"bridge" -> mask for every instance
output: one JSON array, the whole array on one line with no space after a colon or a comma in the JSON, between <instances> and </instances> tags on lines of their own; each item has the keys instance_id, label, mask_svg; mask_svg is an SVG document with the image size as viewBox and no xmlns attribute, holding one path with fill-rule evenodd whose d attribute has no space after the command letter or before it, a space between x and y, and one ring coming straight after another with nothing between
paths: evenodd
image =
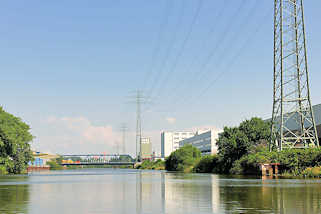
<instances>
[{"instance_id":1,"label":"bridge","mask_svg":"<svg viewBox=\"0 0 321 214\"><path fill-rule=\"evenodd\" d=\"M61 165L64 166L72 166L99 165L122 166L126 165L130 165L134 166L136 162L135 161L130 155L126 154L69 154L65 155L60 155L63 160L62 159Z\"/></svg>"}]
</instances>

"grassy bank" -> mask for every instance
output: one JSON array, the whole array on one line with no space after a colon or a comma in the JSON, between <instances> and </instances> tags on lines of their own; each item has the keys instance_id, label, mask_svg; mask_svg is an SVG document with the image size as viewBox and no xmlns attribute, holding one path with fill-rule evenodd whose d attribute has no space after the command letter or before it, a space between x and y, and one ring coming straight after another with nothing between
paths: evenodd
<instances>
[{"instance_id":1,"label":"grassy bank","mask_svg":"<svg viewBox=\"0 0 321 214\"><path fill-rule=\"evenodd\" d=\"M225 168L224 158L220 157L220 155L212 155L196 158L192 158L191 153L178 151L176 155L170 156L166 161L166 169L172 171L206 173L228 174L235 175L261 175L260 164L269 163L280 163L279 170L280 174L287 177L306 177L321 178L321 148L312 148L310 149L298 149L284 150L280 152L273 152L263 151L243 156L238 160L234 161L230 169Z\"/></svg>"},{"instance_id":2,"label":"grassy bank","mask_svg":"<svg viewBox=\"0 0 321 214\"><path fill-rule=\"evenodd\" d=\"M263 163L280 163L280 173L286 175L296 176L313 177L320 177L321 175L320 171L321 163L321 148L311 148L309 149L295 149L285 150L278 152L271 152L265 151L247 155L236 161L230 171L235 174L259 174L260 172L259 165Z\"/></svg>"},{"instance_id":3,"label":"grassy bank","mask_svg":"<svg viewBox=\"0 0 321 214\"><path fill-rule=\"evenodd\" d=\"M152 161L150 160L147 160L143 161L141 165L136 166L136 169L141 169L158 170L164 170L165 168L165 162L161 160Z\"/></svg>"}]
</instances>

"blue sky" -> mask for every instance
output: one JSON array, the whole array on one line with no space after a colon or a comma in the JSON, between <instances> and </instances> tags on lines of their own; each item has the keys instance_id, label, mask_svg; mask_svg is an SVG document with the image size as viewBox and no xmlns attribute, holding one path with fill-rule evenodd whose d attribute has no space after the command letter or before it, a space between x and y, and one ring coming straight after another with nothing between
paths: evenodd
<instances>
[{"instance_id":1,"label":"blue sky","mask_svg":"<svg viewBox=\"0 0 321 214\"><path fill-rule=\"evenodd\" d=\"M221 128L225 125L237 125L240 121L253 116L267 118L271 115L272 97L273 38L273 2L266 0L244 0L222 1L200 0L166 0L152 1L148 0L88 1L77 0L63 1L33 1L4 1L0 10L1 81L0 88L2 92L1 105L9 112L19 116L32 127L32 132L36 137L32 146L39 150L62 153L116 151L115 143L121 140L119 129L121 123L127 123L130 130L127 137L127 151L134 153L135 105L129 103L133 91L139 88L151 97L151 103L145 106L143 114L143 127L145 135L152 137L154 150L159 152L160 130L189 130L201 127L214 127ZM320 90L321 92L321 54L320 1L305 1L305 16L307 33L312 102L316 104L321 103Z\"/></svg>"}]
</instances>

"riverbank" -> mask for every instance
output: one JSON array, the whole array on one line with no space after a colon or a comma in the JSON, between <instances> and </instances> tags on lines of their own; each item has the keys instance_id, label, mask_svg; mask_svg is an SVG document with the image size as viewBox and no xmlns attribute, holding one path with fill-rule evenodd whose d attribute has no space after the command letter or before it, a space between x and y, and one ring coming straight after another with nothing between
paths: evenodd
<instances>
[{"instance_id":1,"label":"riverbank","mask_svg":"<svg viewBox=\"0 0 321 214\"><path fill-rule=\"evenodd\" d=\"M222 157L220 153L216 155L201 156L199 151L195 148L189 145L180 148L171 154L165 161L165 169L169 171L173 171L189 173L191 172L198 173L208 173L234 175L251 175L262 176L262 165L277 165L278 169L276 175L289 178L291 177L296 178L321 178L321 148L298 149L294 149L279 151L262 151L254 152L244 155L239 159L227 164L226 162L226 158ZM225 168L228 166L232 166L229 168Z\"/></svg>"},{"instance_id":2,"label":"riverbank","mask_svg":"<svg viewBox=\"0 0 321 214\"><path fill-rule=\"evenodd\" d=\"M146 160L141 163L141 164L136 166L135 169L139 169L154 170L165 170L165 162L161 160L152 161L150 160Z\"/></svg>"},{"instance_id":3,"label":"riverbank","mask_svg":"<svg viewBox=\"0 0 321 214\"><path fill-rule=\"evenodd\" d=\"M271 123L255 117L244 121L239 126L233 127L224 127L224 131L220 133L216 142L217 150L217 155L201 156L201 152L196 148L191 145L186 145L173 152L166 158L165 165L165 169L169 171L208 173L236 175L264 175L267 171L271 175L275 174L287 176L314 177L321 178L321 149L318 147L313 147L302 149L285 149L278 151L274 147L270 153L269 149L269 142L271 142L271 135L270 131Z\"/></svg>"}]
</instances>

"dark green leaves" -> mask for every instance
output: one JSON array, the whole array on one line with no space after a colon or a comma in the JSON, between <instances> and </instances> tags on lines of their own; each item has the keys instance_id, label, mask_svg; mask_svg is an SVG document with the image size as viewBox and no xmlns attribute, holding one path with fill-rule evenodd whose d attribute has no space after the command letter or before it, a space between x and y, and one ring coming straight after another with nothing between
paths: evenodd
<instances>
[{"instance_id":1,"label":"dark green leaves","mask_svg":"<svg viewBox=\"0 0 321 214\"><path fill-rule=\"evenodd\" d=\"M2 160L2 165L6 165L5 166L8 172L13 173L21 173L25 171L28 163L32 158L29 141L32 141L33 137L30 133L30 127L18 118L6 112L0 106L0 160Z\"/></svg>"}]
</instances>

